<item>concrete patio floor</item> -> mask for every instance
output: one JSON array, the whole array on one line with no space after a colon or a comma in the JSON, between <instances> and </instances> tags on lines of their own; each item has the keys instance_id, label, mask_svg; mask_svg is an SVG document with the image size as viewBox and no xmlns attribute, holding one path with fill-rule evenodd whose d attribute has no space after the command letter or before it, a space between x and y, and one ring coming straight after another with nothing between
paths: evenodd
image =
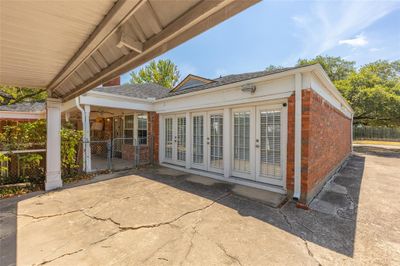
<instances>
[{"instance_id":1,"label":"concrete patio floor","mask_svg":"<svg viewBox=\"0 0 400 266\"><path fill-rule=\"evenodd\" d=\"M400 177L399 173L400 151L377 148L373 150L362 148L359 153L352 155L347 164L324 189L311 204L311 210L297 209L292 201L279 208L272 208L266 204L234 194L230 185L206 179L199 183L197 178L184 173L163 168L113 174L123 176L107 180L110 176L97 178L97 182L90 182L49 193L38 193L0 201L0 265L171 265L223 265L227 264L246 265L284 264L289 265L314 265L371 264L400 265Z\"/></svg>"}]
</instances>

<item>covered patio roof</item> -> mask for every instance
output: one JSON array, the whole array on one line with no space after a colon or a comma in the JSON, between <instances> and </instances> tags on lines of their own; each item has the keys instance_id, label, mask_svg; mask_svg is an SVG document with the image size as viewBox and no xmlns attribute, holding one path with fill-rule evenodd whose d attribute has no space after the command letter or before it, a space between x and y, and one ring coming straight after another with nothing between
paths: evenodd
<instances>
[{"instance_id":1,"label":"covered patio roof","mask_svg":"<svg viewBox=\"0 0 400 266\"><path fill-rule=\"evenodd\" d=\"M175 1L145 0L108 0L96 1L92 0L70 1L65 0L55 1L12 1L6 0L0 2L0 84L5 85L44 88L48 90L49 96L67 101L119 75L148 61L236 14L260 0L215 0L211 1L197 0Z\"/></svg>"}]
</instances>

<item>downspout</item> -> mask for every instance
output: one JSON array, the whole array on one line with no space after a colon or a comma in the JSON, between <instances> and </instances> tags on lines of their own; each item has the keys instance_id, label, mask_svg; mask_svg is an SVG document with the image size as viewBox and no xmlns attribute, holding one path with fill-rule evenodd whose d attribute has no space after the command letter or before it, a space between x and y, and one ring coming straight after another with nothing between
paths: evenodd
<instances>
[{"instance_id":1,"label":"downspout","mask_svg":"<svg viewBox=\"0 0 400 266\"><path fill-rule=\"evenodd\" d=\"M302 155L301 147L302 138L301 134L302 128L302 73L296 73L295 76L295 133L294 166L295 167L294 172L294 188L293 199L299 200L301 196L301 153Z\"/></svg>"},{"instance_id":2,"label":"downspout","mask_svg":"<svg viewBox=\"0 0 400 266\"><path fill-rule=\"evenodd\" d=\"M80 102L80 96L79 96L75 98L76 107L81 111L82 122L82 126L83 132L86 132L86 122L85 120L86 118L84 109L81 107ZM84 138L83 141L83 146L82 144L83 150L83 171L86 172L87 172L86 165L86 138Z\"/></svg>"}]
</instances>

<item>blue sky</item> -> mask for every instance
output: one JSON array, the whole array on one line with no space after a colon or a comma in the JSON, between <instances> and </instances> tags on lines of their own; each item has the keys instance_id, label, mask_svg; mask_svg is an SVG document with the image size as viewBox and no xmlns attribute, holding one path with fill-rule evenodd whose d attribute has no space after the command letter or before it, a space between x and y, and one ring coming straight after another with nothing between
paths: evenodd
<instances>
[{"instance_id":1,"label":"blue sky","mask_svg":"<svg viewBox=\"0 0 400 266\"><path fill-rule=\"evenodd\" d=\"M400 0L386 1L293 1L264 0L259 3L159 57L170 59L177 64L181 74L181 79L190 73L209 78L213 78L223 75L263 70L269 65L293 66L299 58L311 58L319 54L337 56L356 61L358 66L380 59L395 60L400 59ZM122 83L127 83L130 75L125 73L122 77Z\"/></svg>"}]
</instances>

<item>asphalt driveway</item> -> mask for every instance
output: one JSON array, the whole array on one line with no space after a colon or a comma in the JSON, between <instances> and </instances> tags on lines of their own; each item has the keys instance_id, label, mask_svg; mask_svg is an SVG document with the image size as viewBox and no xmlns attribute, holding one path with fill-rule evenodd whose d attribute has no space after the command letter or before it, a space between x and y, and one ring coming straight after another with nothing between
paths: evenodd
<instances>
[{"instance_id":1,"label":"asphalt driveway","mask_svg":"<svg viewBox=\"0 0 400 266\"><path fill-rule=\"evenodd\" d=\"M33 194L18 198L0 201L0 265L7 265L170 265L223 265L228 264L249 265L282 264L293 265L371 264L400 265L400 259L400 150L377 148L357 147L359 153L352 155L347 164L324 189L311 205L311 210L296 209L294 203L289 202L280 208L273 208L262 203L233 194L230 185L210 181L198 183L193 181L193 176L164 168L131 173L124 176L69 188L54 192Z\"/></svg>"}]
</instances>

